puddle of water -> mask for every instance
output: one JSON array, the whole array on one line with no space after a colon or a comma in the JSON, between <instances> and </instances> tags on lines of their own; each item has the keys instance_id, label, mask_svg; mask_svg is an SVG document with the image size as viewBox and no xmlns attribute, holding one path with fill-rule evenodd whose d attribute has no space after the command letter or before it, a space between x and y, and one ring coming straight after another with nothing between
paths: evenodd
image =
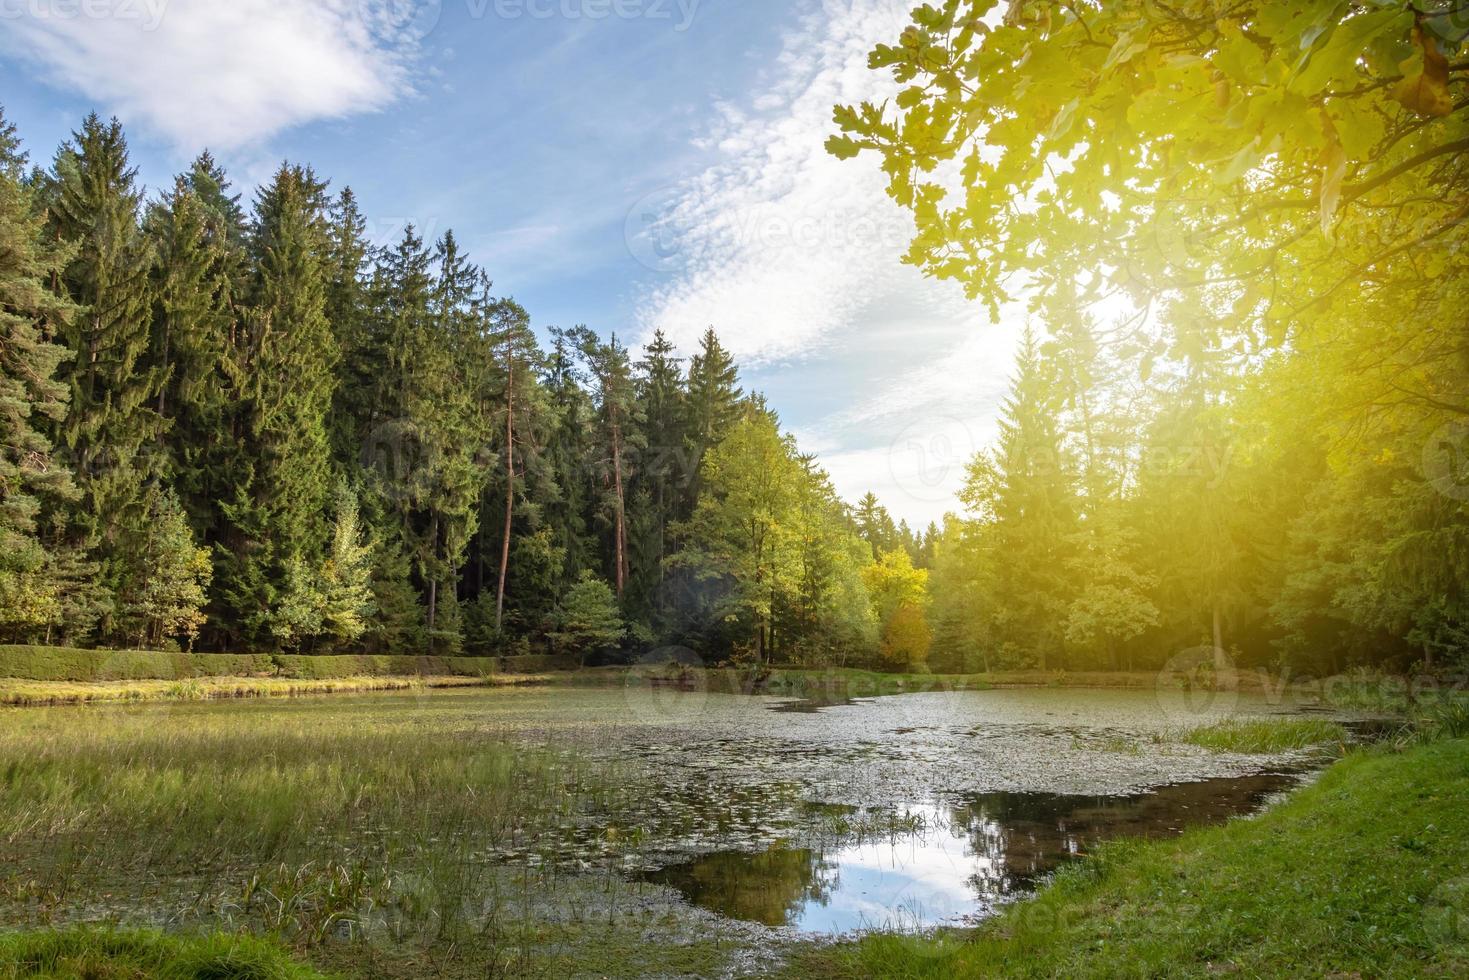
<instances>
[{"instance_id":1,"label":"puddle of water","mask_svg":"<svg viewBox=\"0 0 1469 980\"><path fill-rule=\"evenodd\" d=\"M1030 890L1043 878L1099 841L1127 837L1157 838L1258 810L1270 798L1296 784L1299 776L1276 773L1172 785L1134 796L1080 796L1042 793L1004 792L975 795L959 806L921 806L905 810L923 829L897 836L805 848L781 844L757 854L725 850L649 873L644 879L675 888L691 903L730 918L812 933L838 934L871 929L910 929L971 923L991 913L1000 902Z\"/></svg>"}]
</instances>

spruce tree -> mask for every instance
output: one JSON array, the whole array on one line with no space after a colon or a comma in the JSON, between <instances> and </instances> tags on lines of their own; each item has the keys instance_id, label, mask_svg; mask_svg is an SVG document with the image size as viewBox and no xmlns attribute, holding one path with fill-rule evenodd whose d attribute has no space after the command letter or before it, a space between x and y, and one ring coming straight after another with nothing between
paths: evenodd
<instances>
[{"instance_id":1,"label":"spruce tree","mask_svg":"<svg viewBox=\"0 0 1469 980\"><path fill-rule=\"evenodd\" d=\"M688 378L688 412L687 437L690 449L689 463L692 475L684 495L684 517L692 513L700 493L701 465L708 451L719 444L741 416L743 392L738 383L738 371L733 358L720 343L712 326L703 335L699 352L691 359Z\"/></svg>"},{"instance_id":2,"label":"spruce tree","mask_svg":"<svg viewBox=\"0 0 1469 980\"><path fill-rule=\"evenodd\" d=\"M646 512L632 540L633 561L631 574L641 605L654 605L663 599L660 590L664 576L665 560L670 551L667 529L679 516L676 509L680 495L693 477L686 428L688 421L687 398L682 371L673 346L659 330L645 348L643 359L637 365L637 395L643 423L645 450L637 484L646 502L639 510Z\"/></svg>"},{"instance_id":3,"label":"spruce tree","mask_svg":"<svg viewBox=\"0 0 1469 980\"><path fill-rule=\"evenodd\" d=\"M325 316L325 285L321 262L325 244L324 187L309 169L283 164L270 185L258 194L250 249L255 268L251 311L237 365L247 412L241 427L242 449L235 494L223 507L229 529L221 562L221 595L230 610L241 640L270 643L276 604L285 589L288 569L296 563L313 564L321 559L330 525L327 518L334 477L326 422L336 383L337 349Z\"/></svg>"},{"instance_id":4,"label":"spruce tree","mask_svg":"<svg viewBox=\"0 0 1469 980\"><path fill-rule=\"evenodd\" d=\"M965 500L985 516L993 555L1007 569L999 578L995 603L1001 623L1000 639L1016 662L1034 656L1043 670L1061 665L1069 588L1068 569L1076 534L1075 488L1072 469L1059 432L1055 391L1036 336L1028 327L1023 337L1012 392L1002 408L998 446L975 462Z\"/></svg>"},{"instance_id":5,"label":"spruce tree","mask_svg":"<svg viewBox=\"0 0 1469 980\"><path fill-rule=\"evenodd\" d=\"M564 559L562 582L567 585L578 580L583 571L590 570L594 562L594 546L588 531L592 505L592 489L589 439L594 407L582 384L583 379L576 357L575 341L570 331L551 328L552 341L546 360L542 382L551 416L549 435L544 453L550 483L542 503L543 516Z\"/></svg>"},{"instance_id":6,"label":"spruce tree","mask_svg":"<svg viewBox=\"0 0 1469 980\"><path fill-rule=\"evenodd\" d=\"M0 112L0 635L13 639L35 638L43 628L61 621L63 584L56 579L55 559L43 543L39 525L45 511L55 514L76 500L77 492L69 469L56 458L47 430L65 418L69 388L55 379L57 369L71 354L49 339L65 329L67 321L78 313L71 303L46 288L67 263L68 251L47 244L43 231L44 223L30 189L22 182L26 160L11 126Z\"/></svg>"},{"instance_id":7,"label":"spruce tree","mask_svg":"<svg viewBox=\"0 0 1469 980\"><path fill-rule=\"evenodd\" d=\"M60 280L69 297L83 309L62 325L61 336L74 355L58 374L71 388L70 409L58 429L84 496L72 513L71 540L95 546L101 562L100 585L114 594L125 581L146 575L136 545L166 460L157 447L168 424L157 411L157 399L169 375L165 367L148 363L154 254L138 223L141 198L120 124L91 115L56 156L49 202L55 235L75 246L72 258Z\"/></svg>"},{"instance_id":8,"label":"spruce tree","mask_svg":"<svg viewBox=\"0 0 1469 980\"><path fill-rule=\"evenodd\" d=\"M325 313L341 354L338 384L333 405L331 427L333 445L336 457L348 466L356 467L377 412L376 401L380 351L372 344L368 283L371 248L366 239L366 221L350 188L345 188L335 201L330 216L325 263L326 287Z\"/></svg>"},{"instance_id":9,"label":"spruce tree","mask_svg":"<svg viewBox=\"0 0 1469 980\"><path fill-rule=\"evenodd\" d=\"M151 211L147 225L158 255L155 279L156 308L153 339L148 360L168 378L157 396L156 411L171 424L165 438L170 481L199 539L211 542L220 522L218 499L228 491L233 447L227 436L231 416L233 304L234 300L229 247L216 232L208 206L192 188L189 178L181 175L172 190Z\"/></svg>"}]
</instances>

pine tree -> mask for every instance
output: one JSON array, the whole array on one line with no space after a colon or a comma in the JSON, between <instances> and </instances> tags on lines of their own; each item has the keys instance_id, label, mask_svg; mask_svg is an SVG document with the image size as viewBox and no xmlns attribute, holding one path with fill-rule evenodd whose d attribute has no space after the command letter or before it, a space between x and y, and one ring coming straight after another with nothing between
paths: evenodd
<instances>
[{"instance_id":1,"label":"pine tree","mask_svg":"<svg viewBox=\"0 0 1469 980\"><path fill-rule=\"evenodd\" d=\"M141 198L120 124L115 119L105 124L93 114L55 157L49 201L54 232L76 248L60 282L81 311L64 325L61 337L74 355L58 373L71 388L70 408L59 430L84 498L72 511L72 540L94 546L101 561L101 586L115 594L124 581L143 575L135 545L147 519L151 495L166 463L157 446L168 424L156 411L156 400L167 378L167 371L146 361L151 332L151 273L155 256L138 223Z\"/></svg>"},{"instance_id":2,"label":"pine tree","mask_svg":"<svg viewBox=\"0 0 1469 980\"><path fill-rule=\"evenodd\" d=\"M1062 664L1067 597L1070 593L1067 571L1075 534L1075 501L1072 474L1057 422L1054 389L1035 334L1027 328L1023 338L1012 392L1003 407L998 447L976 459L962 497L986 526L985 545L1004 566L994 597L1000 642L1012 662L1021 663L1034 655L1043 670Z\"/></svg>"},{"instance_id":3,"label":"pine tree","mask_svg":"<svg viewBox=\"0 0 1469 980\"><path fill-rule=\"evenodd\" d=\"M39 525L43 512L59 513L78 497L70 471L56 458L46 430L66 417L68 388L54 378L59 367L71 354L51 340L77 312L67 300L52 293L46 286L66 266L69 252L45 244L42 220L30 189L21 181L26 161L12 127L0 113L0 634L22 639L61 620L61 584L54 577L53 557L43 543Z\"/></svg>"},{"instance_id":4,"label":"pine tree","mask_svg":"<svg viewBox=\"0 0 1469 980\"><path fill-rule=\"evenodd\" d=\"M170 481L198 538L211 541L220 521L217 502L227 489L234 447L223 436L228 432L231 412L233 301L229 248L212 230L210 211L185 177L179 177L173 191L152 208L147 226L158 256L155 278L156 311L149 359L167 378L157 397L157 413L170 422L165 440Z\"/></svg>"},{"instance_id":5,"label":"pine tree","mask_svg":"<svg viewBox=\"0 0 1469 980\"><path fill-rule=\"evenodd\" d=\"M276 634L271 624L291 570L312 567L320 561L326 544L328 504L335 480L326 423L336 383L337 349L325 316L323 186L309 169L284 164L257 198L250 250L256 267L252 307L244 341L236 355L246 412L240 427L241 455L234 496L222 506L227 526L219 568L220 590L239 640L268 643Z\"/></svg>"},{"instance_id":6,"label":"pine tree","mask_svg":"<svg viewBox=\"0 0 1469 980\"><path fill-rule=\"evenodd\" d=\"M637 395L643 426L644 460L635 483L646 498L644 527L631 540L632 563L631 573L637 605L650 609L665 598L661 592L666 558L669 553L668 528L679 517L677 508L681 494L693 478L686 427L688 423L687 395L679 359L673 346L659 330L645 348L643 359L637 365Z\"/></svg>"},{"instance_id":7,"label":"pine tree","mask_svg":"<svg viewBox=\"0 0 1469 980\"><path fill-rule=\"evenodd\" d=\"M503 420L504 444L503 489L504 505L498 573L496 579L496 595L494 623L496 634L502 630L514 535L514 519L517 502L517 452L525 454L524 447L529 441L525 434L530 424L521 425L521 416L528 416L533 405L533 391L540 353L525 310L511 300L495 304L489 318L491 333L489 340L496 360L500 366L503 391L500 408ZM521 445L517 444L517 431L521 432Z\"/></svg>"},{"instance_id":8,"label":"pine tree","mask_svg":"<svg viewBox=\"0 0 1469 980\"><path fill-rule=\"evenodd\" d=\"M627 521L630 450L641 449L641 424L629 353L614 334L605 344L587 327L579 327L573 334L592 383L600 425L601 443L607 468L602 513L611 533L611 560L612 576L619 601L623 599L628 577L628 544Z\"/></svg>"},{"instance_id":9,"label":"pine tree","mask_svg":"<svg viewBox=\"0 0 1469 980\"><path fill-rule=\"evenodd\" d=\"M690 360L687 402L689 414L686 430L691 452L689 462L691 477L686 488L684 514L691 514L700 492L700 470L705 454L720 443L741 416L743 392L738 383L738 370L731 355L720 343L712 326L702 336L700 351Z\"/></svg>"}]
</instances>

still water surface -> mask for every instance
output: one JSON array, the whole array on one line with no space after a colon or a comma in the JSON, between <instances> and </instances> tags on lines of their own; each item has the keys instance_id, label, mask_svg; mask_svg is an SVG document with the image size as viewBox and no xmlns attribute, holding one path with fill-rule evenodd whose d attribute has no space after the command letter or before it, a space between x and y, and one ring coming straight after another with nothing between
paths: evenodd
<instances>
[{"instance_id":1,"label":"still water surface","mask_svg":"<svg viewBox=\"0 0 1469 980\"><path fill-rule=\"evenodd\" d=\"M775 846L763 852L718 851L656 871L647 880L674 887L692 903L731 918L793 928L802 932L838 934L867 929L908 929L965 924L990 913L1000 902L1033 889L1043 878L1100 841L1122 837L1155 838L1252 812L1297 781L1294 775L1272 773L1171 785L1148 793L1120 796L1087 796L1000 792L976 795L957 807L919 806L904 811L920 825L911 833L889 834L828 847Z\"/></svg>"}]
</instances>

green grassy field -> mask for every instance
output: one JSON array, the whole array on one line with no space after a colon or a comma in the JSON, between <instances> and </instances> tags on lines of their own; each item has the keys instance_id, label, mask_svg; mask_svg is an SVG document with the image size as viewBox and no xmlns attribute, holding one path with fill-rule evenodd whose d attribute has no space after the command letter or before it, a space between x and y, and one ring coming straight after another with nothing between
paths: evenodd
<instances>
[{"instance_id":1,"label":"green grassy field","mask_svg":"<svg viewBox=\"0 0 1469 980\"><path fill-rule=\"evenodd\" d=\"M512 741L428 697L418 709L387 716L337 702L262 704L228 712L189 704L73 710L12 708L0 733L0 925L11 928L101 920L141 926L138 915L167 913L169 930L209 930L228 924L276 939L329 969L376 951L372 945L340 941L371 934L398 962L393 975L416 975L420 957L463 958L479 965L501 961L511 945L499 921L506 891L514 886L554 894L557 842L619 789L615 772L590 768L569 751Z\"/></svg>"},{"instance_id":2,"label":"green grassy field","mask_svg":"<svg viewBox=\"0 0 1469 980\"><path fill-rule=\"evenodd\" d=\"M162 980L322 980L323 974L294 961L276 944L246 936L218 935L189 938L173 937L154 932L114 932L102 930L74 929L66 931L0 934L0 980L31 978L38 980Z\"/></svg>"}]
</instances>

